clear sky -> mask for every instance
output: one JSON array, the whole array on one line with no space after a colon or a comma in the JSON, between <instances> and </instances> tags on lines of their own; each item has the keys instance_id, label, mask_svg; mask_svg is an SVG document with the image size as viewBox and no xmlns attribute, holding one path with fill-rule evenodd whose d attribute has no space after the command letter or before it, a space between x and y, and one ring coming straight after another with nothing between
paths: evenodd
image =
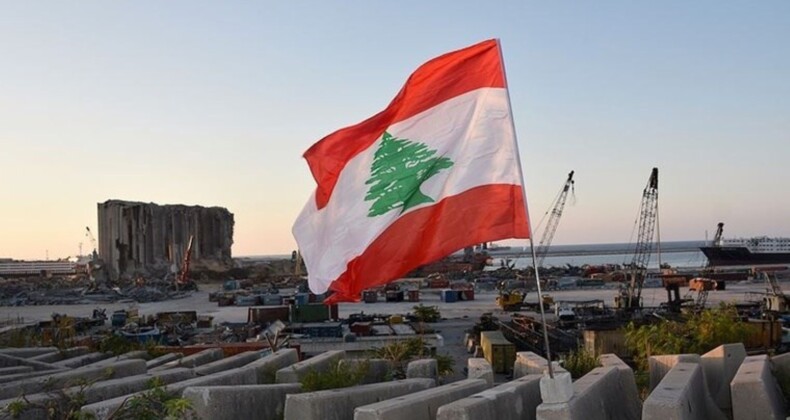
<instances>
[{"instance_id":1,"label":"clear sky","mask_svg":"<svg viewBox=\"0 0 790 420\"><path fill-rule=\"evenodd\" d=\"M96 228L96 203L111 199L227 207L236 216L234 255L280 254L295 249L290 227L315 186L301 153L327 133L362 120L383 109L418 65L434 56L490 38L501 38L520 145L530 209L535 224L549 207L570 169L576 170L576 204L567 206L555 239L555 244L629 242L643 189L653 165L660 168L660 225L662 240L702 239L723 220L726 236L790 235L790 170L790 1L636 1L371 1L227 2L205 1L47 1L2 2L0 12L0 257L27 258L64 257L90 247L84 227Z\"/></svg>"}]
</instances>

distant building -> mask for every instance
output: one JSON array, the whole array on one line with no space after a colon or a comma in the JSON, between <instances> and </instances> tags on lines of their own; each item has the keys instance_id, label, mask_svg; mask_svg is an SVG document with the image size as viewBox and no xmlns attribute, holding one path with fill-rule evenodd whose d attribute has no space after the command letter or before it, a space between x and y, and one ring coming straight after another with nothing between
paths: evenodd
<instances>
[{"instance_id":1,"label":"distant building","mask_svg":"<svg viewBox=\"0 0 790 420\"><path fill-rule=\"evenodd\" d=\"M232 263L231 250L233 239L234 216L226 208L177 205L160 205L152 203L132 202L117 200L109 200L103 203L98 203L98 254L109 269L112 277L133 272L179 266L188 245L190 236L194 236L191 260L193 267L212 268L230 267Z\"/></svg>"}]
</instances>

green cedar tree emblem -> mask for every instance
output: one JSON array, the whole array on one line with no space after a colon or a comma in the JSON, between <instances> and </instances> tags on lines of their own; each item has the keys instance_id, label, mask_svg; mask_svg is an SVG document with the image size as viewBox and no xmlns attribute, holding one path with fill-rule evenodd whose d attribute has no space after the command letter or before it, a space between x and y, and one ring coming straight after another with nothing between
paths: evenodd
<instances>
[{"instance_id":1,"label":"green cedar tree emblem","mask_svg":"<svg viewBox=\"0 0 790 420\"><path fill-rule=\"evenodd\" d=\"M374 201L368 213L369 217L379 216L400 207L401 213L419 204L434 202L432 198L422 193L419 189L423 183L444 169L451 167L454 163L447 157L434 157L436 152L423 143L397 138L384 131L381 144L375 153L373 162L371 166L371 177L366 182L370 187L365 197L365 201Z\"/></svg>"}]
</instances>

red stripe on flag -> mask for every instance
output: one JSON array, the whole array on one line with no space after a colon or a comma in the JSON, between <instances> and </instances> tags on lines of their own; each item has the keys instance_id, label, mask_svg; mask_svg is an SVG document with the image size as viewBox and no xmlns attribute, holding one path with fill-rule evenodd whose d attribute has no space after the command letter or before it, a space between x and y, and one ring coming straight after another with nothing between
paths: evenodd
<instances>
[{"instance_id":1,"label":"red stripe on flag","mask_svg":"<svg viewBox=\"0 0 790 420\"><path fill-rule=\"evenodd\" d=\"M409 78L404 86L385 110L358 124L341 129L325 137L306 151L304 156L317 183L316 202L318 209L323 208L328 202L341 171L349 160L368 147L379 138L385 129L395 123L409 118L454 97L480 88L491 87L505 88L505 84L497 40L489 40L472 46L440 56L420 66Z\"/></svg>"},{"instance_id":2,"label":"red stripe on flag","mask_svg":"<svg viewBox=\"0 0 790 420\"><path fill-rule=\"evenodd\" d=\"M349 262L346 271L329 286L335 293L328 299L328 303L344 301L358 301L362 290L385 284L408 273L415 267L435 261L465 247L485 242L509 238L529 238L527 219L521 185L492 184L474 188L457 195L448 197L433 205L406 214L399 218L375 239L362 254Z\"/></svg>"}]
</instances>

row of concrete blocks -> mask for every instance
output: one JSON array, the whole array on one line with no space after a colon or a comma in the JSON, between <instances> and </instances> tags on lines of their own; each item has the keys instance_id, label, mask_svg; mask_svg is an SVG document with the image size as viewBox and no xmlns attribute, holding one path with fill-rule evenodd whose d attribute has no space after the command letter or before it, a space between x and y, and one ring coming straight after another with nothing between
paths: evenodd
<instances>
[{"instance_id":1,"label":"row of concrete blocks","mask_svg":"<svg viewBox=\"0 0 790 420\"><path fill-rule=\"evenodd\" d=\"M658 418L667 419L726 418L728 400L735 418L782 418L783 401L771 373L770 360L763 356L746 358L739 345L727 345L701 356L692 355L662 356L651 359L651 382L655 389L641 408L632 370L615 356L605 355L601 357L602 366L572 384L567 373L556 365L554 379L544 376L547 365L545 359L528 352L518 354L515 372L521 377L491 389L493 374L485 359L469 359L469 379L435 388L435 361L420 361L407 369L411 376L424 376L428 378L363 385L357 387L301 394L298 383L309 371L326 369L345 357L342 351L327 352L297 364L295 350L284 350L262 359L257 353L246 353L223 359L219 350L205 351L180 361L195 368L178 367L176 360L155 362L164 369L153 368L147 373L105 381L88 396L84 411L103 419L153 375L168 384L167 389L181 394L192 402L201 418L278 418L284 415L286 419L335 418L362 419L418 418L439 419L509 419L514 418L561 419ZM133 372L135 367L145 369L145 362L128 358L113 364L114 375L121 376ZM41 377L11 383L23 390L33 390ZM91 374L101 367L103 360L67 373ZM379 365L374 374L365 381L373 382L384 379ZM3 367L13 367L15 356L0 357ZM49 377L59 378L68 376L61 372Z\"/></svg>"},{"instance_id":2,"label":"row of concrete blocks","mask_svg":"<svg viewBox=\"0 0 790 420\"><path fill-rule=\"evenodd\" d=\"M689 354L650 357L650 393L644 404L643 419L673 420L678 419L726 419L741 420L786 419L786 403L776 377L790 378L790 353L770 358L766 355L747 356L743 343L736 343L721 346L703 355Z\"/></svg>"}]
</instances>

